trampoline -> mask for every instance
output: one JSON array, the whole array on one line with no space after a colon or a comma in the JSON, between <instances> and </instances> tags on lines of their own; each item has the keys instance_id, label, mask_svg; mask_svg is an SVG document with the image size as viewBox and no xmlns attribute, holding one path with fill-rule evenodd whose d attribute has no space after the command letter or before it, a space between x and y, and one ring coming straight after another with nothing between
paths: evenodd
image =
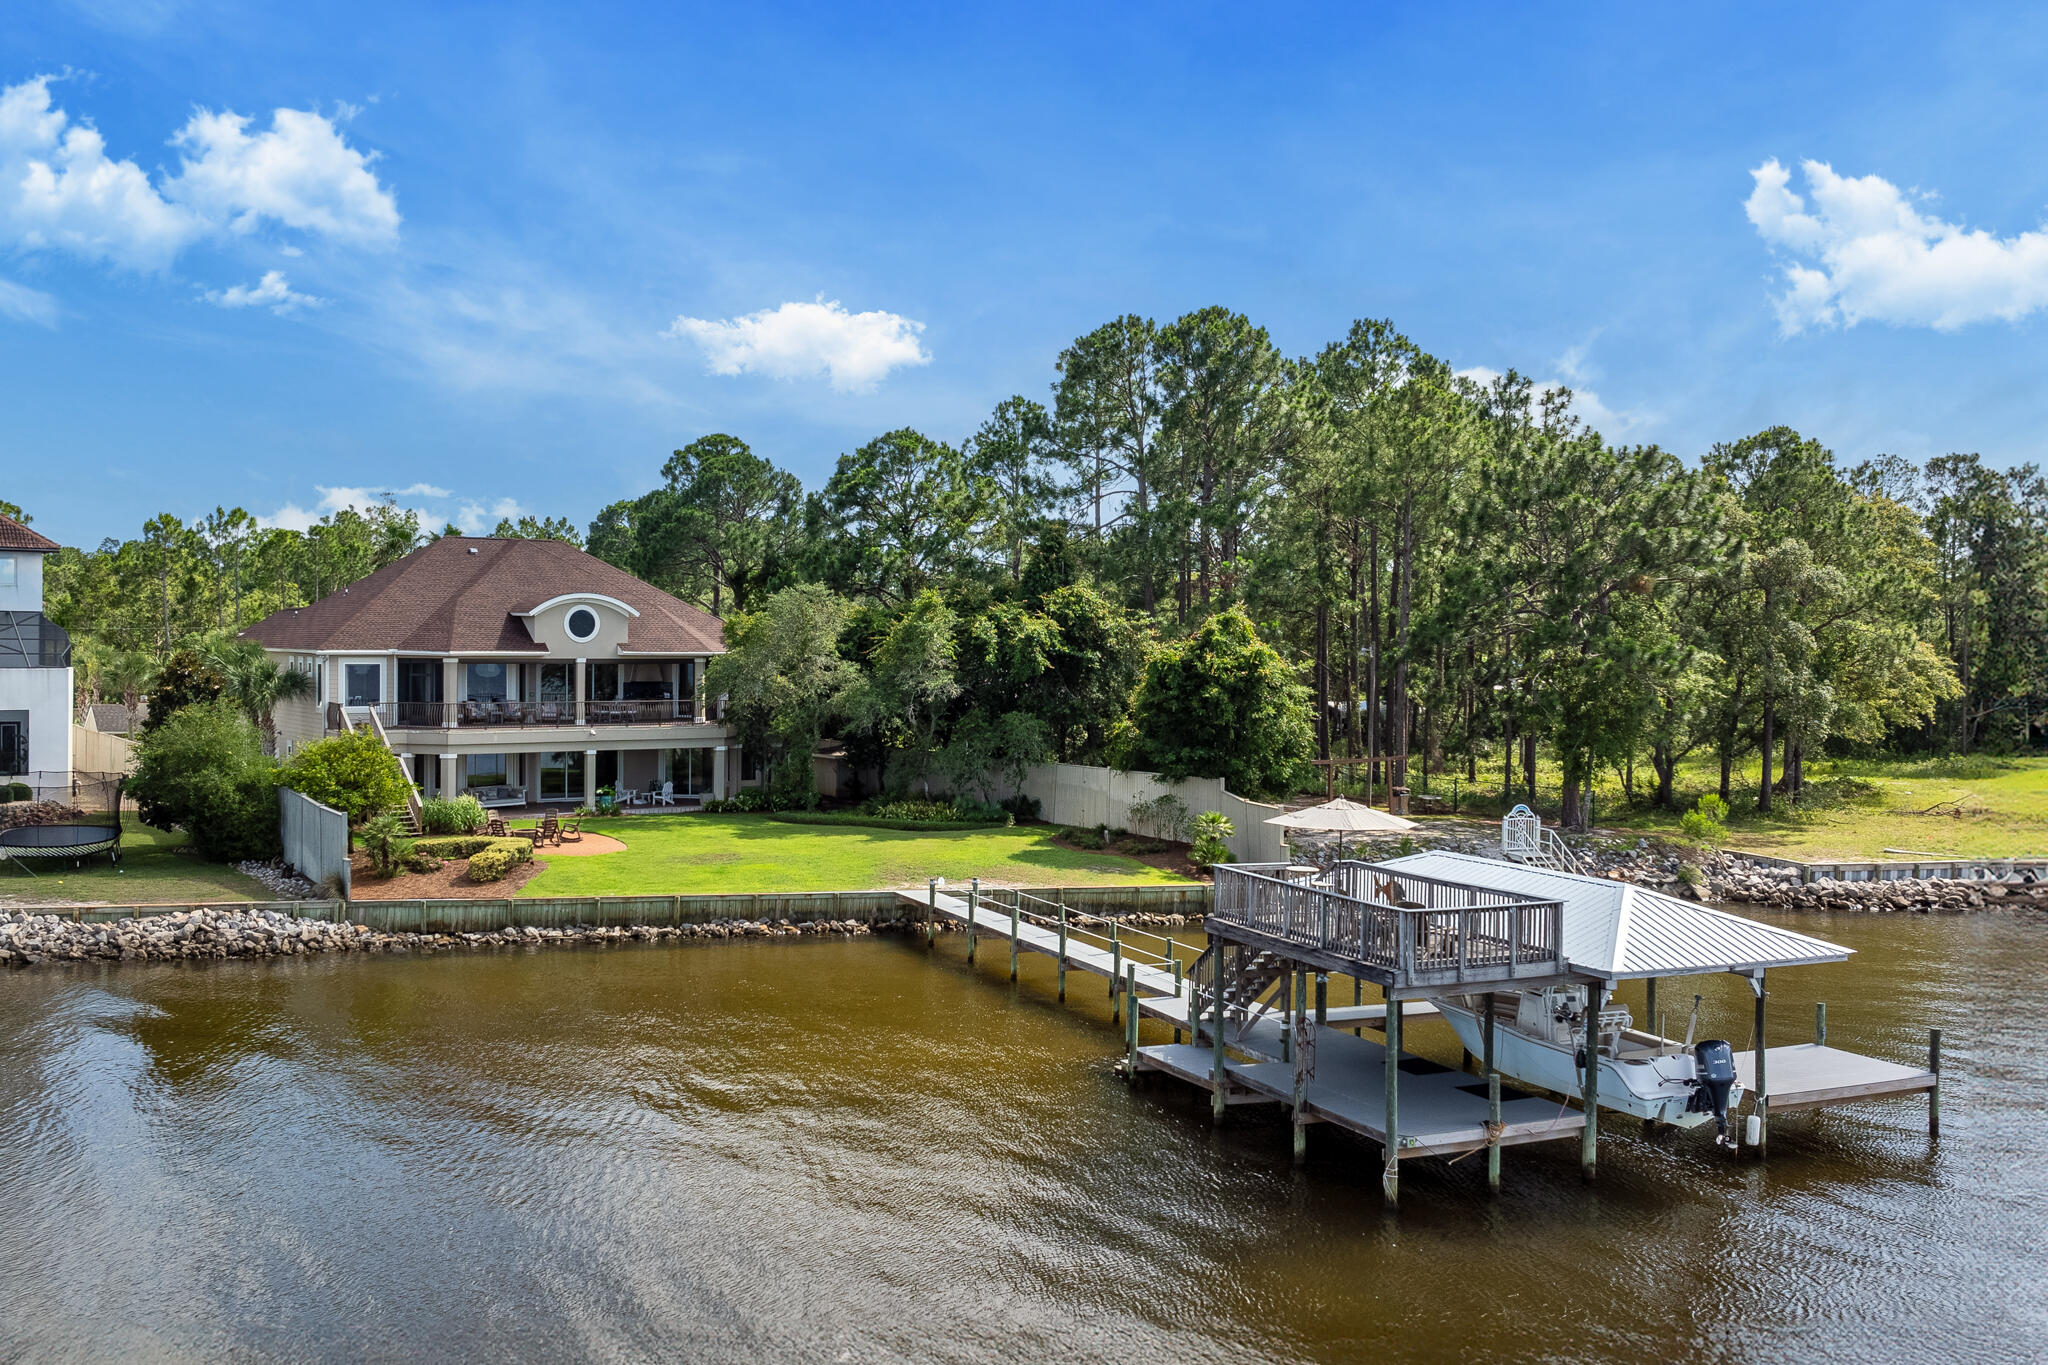
<instances>
[{"instance_id":1,"label":"trampoline","mask_svg":"<svg viewBox=\"0 0 2048 1365\"><path fill-rule=\"evenodd\" d=\"M7 824L8 806L0 806L0 862L10 862L32 876L36 873L31 863L49 863L67 859L80 866L90 856L106 853L112 865L119 866L122 833L120 811L122 778L117 775L71 774L23 774L36 802L59 805L60 809L43 811L42 823ZM0 778L0 787L11 785L8 778Z\"/></svg>"},{"instance_id":2,"label":"trampoline","mask_svg":"<svg viewBox=\"0 0 2048 1365\"><path fill-rule=\"evenodd\" d=\"M120 825L68 823L20 827L0 830L0 858L21 860L70 858L79 863L92 854L107 853L113 864L118 864L121 833Z\"/></svg>"}]
</instances>

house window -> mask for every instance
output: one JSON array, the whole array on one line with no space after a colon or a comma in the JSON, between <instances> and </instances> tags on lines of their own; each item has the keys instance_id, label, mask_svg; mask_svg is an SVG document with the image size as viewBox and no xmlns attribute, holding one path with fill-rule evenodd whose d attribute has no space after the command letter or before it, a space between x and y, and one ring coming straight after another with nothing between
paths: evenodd
<instances>
[{"instance_id":1,"label":"house window","mask_svg":"<svg viewBox=\"0 0 2048 1365\"><path fill-rule=\"evenodd\" d=\"M350 663L345 666L345 704L349 706L376 706L381 704L381 665L374 663Z\"/></svg>"},{"instance_id":2,"label":"house window","mask_svg":"<svg viewBox=\"0 0 2048 1365\"><path fill-rule=\"evenodd\" d=\"M545 702L568 702L573 699L571 665L560 663L543 663L540 670L540 690L538 700Z\"/></svg>"},{"instance_id":3,"label":"house window","mask_svg":"<svg viewBox=\"0 0 2048 1365\"><path fill-rule=\"evenodd\" d=\"M467 698L471 700L488 700L503 701L507 699L507 669L502 663L487 662L467 664Z\"/></svg>"},{"instance_id":4,"label":"house window","mask_svg":"<svg viewBox=\"0 0 2048 1365\"><path fill-rule=\"evenodd\" d=\"M540 789L542 799L580 799L583 795L585 754L579 750L544 753L541 757Z\"/></svg>"},{"instance_id":5,"label":"house window","mask_svg":"<svg viewBox=\"0 0 2048 1365\"><path fill-rule=\"evenodd\" d=\"M599 623L595 612L586 607L576 607L568 613L565 623L567 632L572 640L585 643L596 635Z\"/></svg>"},{"instance_id":6,"label":"house window","mask_svg":"<svg viewBox=\"0 0 2048 1365\"><path fill-rule=\"evenodd\" d=\"M612 663L598 663L589 665L587 674L588 700L612 700L618 697L620 665Z\"/></svg>"},{"instance_id":7,"label":"house window","mask_svg":"<svg viewBox=\"0 0 2048 1365\"><path fill-rule=\"evenodd\" d=\"M12 555L0 555L0 588L14 588L17 584L17 578L16 557Z\"/></svg>"},{"instance_id":8,"label":"house window","mask_svg":"<svg viewBox=\"0 0 2048 1365\"><path fill-rule=\"evenodd\" d=\"M694 795L707 794L713 790L713 751L707 747L670 750L669 761L670 778L677 793Z\"/></svg>"},{"instance_id":9,"label":"house window","mask_svg":"<svg viewBox=\"0 0 2048 1365\"><path fill-rule=\"evenodd\" d=\"M507 784L507 766L505 756L501 754L469 754L467 758L467 770L466 785L471 788Z\"/></svg>"},{"instance_id":10,"label":"house window","mask_svg":"<svg viewBox=\"0 0 2048 1365\"><path fill-rule=\"evenodd\" d=\"M28 737L26 720L0 721L0 775L14 776L28 771Z\"/></svg>"}]
</instances>

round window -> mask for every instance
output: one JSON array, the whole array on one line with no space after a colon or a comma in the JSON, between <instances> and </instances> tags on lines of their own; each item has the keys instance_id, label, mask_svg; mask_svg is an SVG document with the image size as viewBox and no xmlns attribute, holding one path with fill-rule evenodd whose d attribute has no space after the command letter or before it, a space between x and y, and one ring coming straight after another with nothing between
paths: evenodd
<instances>
[{"instance_id":1,"label":"round window","mask_svg":"<svg viewBox=\"0 0 2048 1365\"><path fill-rule=\"evenodd\" d=\"M590 640L598 631L598 619L593 611L587 608L579 607L571 611L566 618L566 629L571 638L579 642Z\"/></svg>"}]
</instances>

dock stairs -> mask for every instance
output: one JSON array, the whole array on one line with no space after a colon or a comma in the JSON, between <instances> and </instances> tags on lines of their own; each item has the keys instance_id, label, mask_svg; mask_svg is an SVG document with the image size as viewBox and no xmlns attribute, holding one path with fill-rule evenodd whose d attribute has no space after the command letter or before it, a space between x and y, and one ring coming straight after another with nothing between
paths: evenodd
<instances>
[{"instance_id":1,"label":"dock stairs","mask_svg":"<svg viewBox=\"0 0 2048 1365\"><path fill-rule=\"evenodd\" d=\"M1539 817L1526 805L1518 804L1501 820L1501 851L1508 860L1548 870L1570 873L1582 873L1583 869L1574 853L1554 829L1544 827Z\"/></svg>"},{"instance_id":2,"label":"dock stairs","mask_svg":"<svg viewBox=\"0 0 2048 1365\"><path fill-rule=\"evenodd\" d=\"M423 833L422 805L419 793L403 763L391 746L380 715L375 708L360 708L362 719L352 716L348 707L337 707L342 726L350 730L368 730L390 756L406 786L406 799L404 809L397 814L407 836L417 837Z\"/></svg>"}]
</instances>

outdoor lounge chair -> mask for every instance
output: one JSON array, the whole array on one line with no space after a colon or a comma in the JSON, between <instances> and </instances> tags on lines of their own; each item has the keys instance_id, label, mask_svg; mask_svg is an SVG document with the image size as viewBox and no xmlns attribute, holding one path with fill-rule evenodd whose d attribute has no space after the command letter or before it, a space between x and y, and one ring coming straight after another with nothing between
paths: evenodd
<instances>
[{"instance_id":1,"label":"outdoor lounge chair","mask_svg":"<svg viewBox=\"0 0 2048 1365\"><path fill-rule=\"evenodd\" d=\"M541 843L561 843L561 826L558 816L551 811L544 815L535 841L537 845Z\"/></svg>"},{"instance_id":2,"label":"outdoor lounge chair","mask_svg":"<svg viewBox=\"0 0 2048 1365\"><path fill-rule=\"evenodd\" d=\"M673 782L662 782L659 793L650 792L650 803L673 807L675 804Z\"/></svg>"},{"instance_id":3,"label":"outdoor lounge chair","mask_svg":"<svg viewBox=\"0 0 2048 1365\"><path fill-rule=\"evenodd\" d=\"M573 819L564 822L558 832L557 842L580 842L582 835L580 819Z\"/></svg>"}]
</instances>

